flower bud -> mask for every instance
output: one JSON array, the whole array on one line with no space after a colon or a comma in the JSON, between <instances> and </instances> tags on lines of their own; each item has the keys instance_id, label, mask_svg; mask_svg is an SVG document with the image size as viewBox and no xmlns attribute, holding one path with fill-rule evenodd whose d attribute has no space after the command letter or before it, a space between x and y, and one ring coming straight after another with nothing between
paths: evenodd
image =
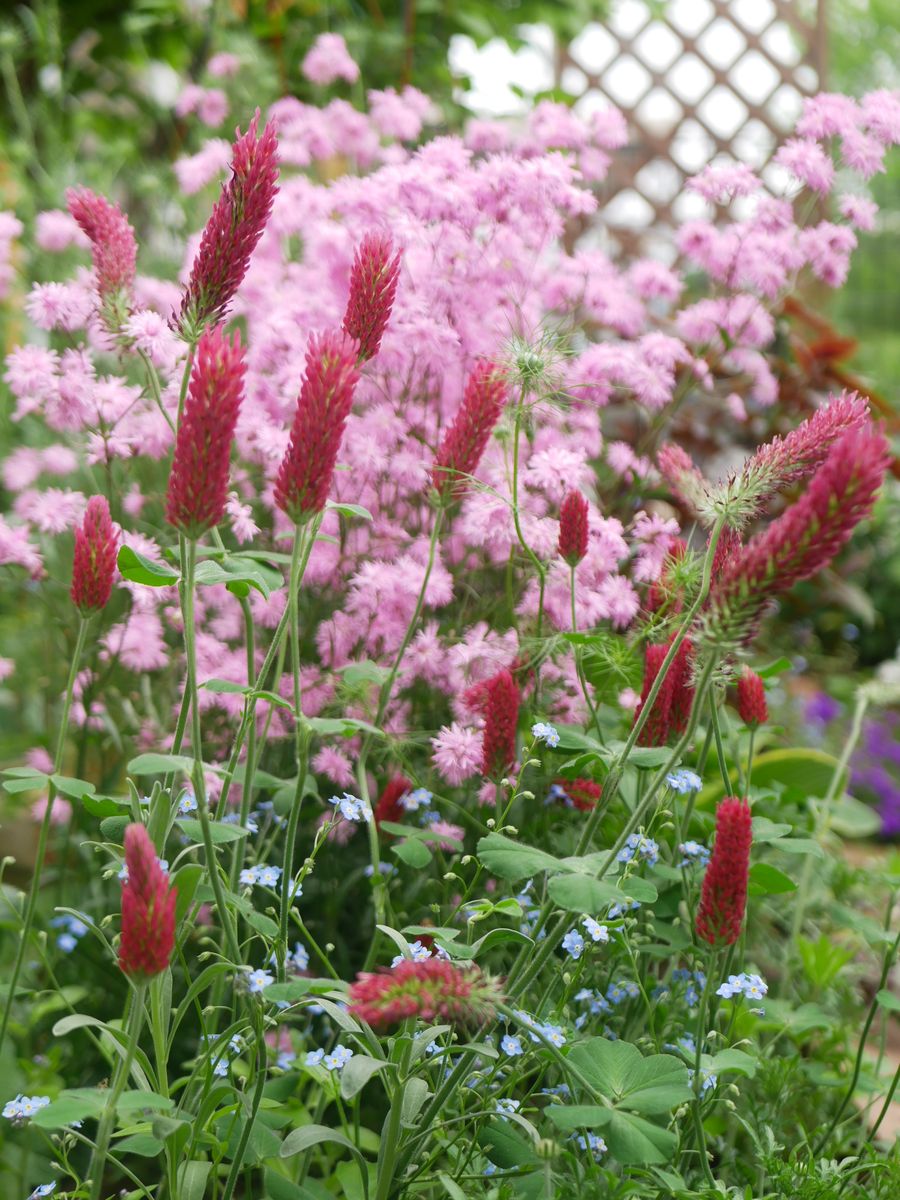
<instances>
[{"instance_id":1,"label":"flower bud","mask_svg":"<svg viewBox=\"0 0 900 1200\"><path fill-rule=\"evenodd\" d=\"M107 500L102 496L93 496L88 502L82 525L76 529L72 580L70 594L72 601L83 615L100 610L108 603L116 571L117 553L117 535L112 523Z\"/></svg>"},{"instance_id":2,"label":"flower bud","mask_svg":"<svg viewBox=\"0 0 900 1200\"><path fill-rule=\"evenodd\" d=\"M573 569L586 556L588 547L588 502L578 491L572 490L566 494L560 509L560 521L558 549L560 555Z\"/></svg>"}]
</instances>

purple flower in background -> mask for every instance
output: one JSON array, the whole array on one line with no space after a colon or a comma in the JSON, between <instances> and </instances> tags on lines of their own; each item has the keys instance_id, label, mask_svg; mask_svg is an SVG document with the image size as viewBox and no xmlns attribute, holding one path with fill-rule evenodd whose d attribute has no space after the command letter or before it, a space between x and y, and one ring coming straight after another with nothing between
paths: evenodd
<instances>
[{"instance_id":1,"label":"purple flower in background","mask_svg":"<svg viewBox=\"0 0 900 1200\"><path fill-rule=\"evenodd\" d=\"M823 726L828 724L839 716L842 711L842 705L827 693L819 691L807 701L804 712L805 720L809 723Z\"/></svg>"},{"instance_id":2,"label":"purple flower in background","mask_svg":"<svg viewBox=\"0 0 900 1200\"><path fill-rule=\"evenodd\" d=\"M883 837L900 837L900 713L889 712L870 719L865 723L861 743L851 761L851 785L861 798L873 802L878 809L881 819Z\"/></svg>"}]
</instances>

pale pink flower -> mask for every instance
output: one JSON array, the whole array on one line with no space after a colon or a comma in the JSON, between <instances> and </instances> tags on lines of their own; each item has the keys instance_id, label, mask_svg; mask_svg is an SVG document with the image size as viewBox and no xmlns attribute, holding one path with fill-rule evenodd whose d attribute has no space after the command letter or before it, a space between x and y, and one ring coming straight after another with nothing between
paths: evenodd
<instances>
[{"instance_id":1,"label":"pale pink flower","mask_svg":"<svg viewBox=\"0 0 900 1200\"><path fill-rule=\"evenodd\" d=\"M381 91L373 90L368 93L369 111L372 122L383 136L403 141L413 141L419 137L424 123L432 118L434 109L431 99L414 87L406 86L399 95L393 87Z\"/></svg>"},{"instance_id":2,"label":"pale pink flower","mask_svg":"<svg viewBox=\"0 0 900 1200\"><path fill-rule=\"evenodd\" d=\"M90 245L89 239L69 212L55 209L41 212L37 215L35 223L35 239L38 246L48 252L61 252L73 246L87 249Z\"/></svg>"},{"instance_id":3,"label":"pale pink flower","mask_svg":"<svg viewBox=\"0 0 900 1200\"><path fill-rule=\"evenodd\" d=\"M774 157L774 161L788 171L807 186L823 195L828 193L834 181L834 166L829 156L816 141L798 138L791 138L780 147Z\"/></svg>"},{"instance_id":4,"label":"pale pink flower","mask_svg":"<svg viewBox=\"0 0 900 1200\"><path fill-rule=\"evenodd\" d=\"M352 84L356 82L360 73L358 65L350 55L343 37L336 33L324 33L319 35L305 56L301 65L301 69L305 77L313 83L320 85L328 85L340 79Z\"/></svg>"},{"instance_id":5,"label":"pale pink flower","mask_svg":"<svg viewBox=\"0 0 900 1200\"><path fill-rule=\"evenodd\" d=\"M324 775L333 783L343 788L350 788L354 781L354 775L353 766L348 756L335 747L325 745L319 749L312 761L312 768L318 774Z\"/></svg>"},{"instance_id":6,"label":"pale pink flower","mask_svg":"<svg viewBox=\"0 0 900 1200\"><path fill-rule=\"evenodd\" d=\"M16 665L14 660L0 656L0 683L9 678L15 671Z\"/></svg>"},{"instance_id":7,"label":"pale pink flower","mask_svg":"<svg viewBox=\"0 0 900 1200\"><path fill-rule=\"evenodd\" d=\"M878 210L878 205L870 199L860 196L846 193L839 198L838 202L839 212L857 229L865 231L872 231L875 227L875 220Z\"/></svg>"},{"instance_id":8,"label":"pale pink flower","mask_svg":"<svg viewBox=\"0 0 900 1200\"><path fill-rule=\"evenodd\" d=\"M480 772L482 753L482 736L480 731L462 727L454 721L449 727L445 726L431 740L433 748L433 761L436 769L443 779L452 786L456 786Z\"/></svg>"},{"instance_id":9,"label":"pale pink flower","mask_svg":"<svg viewBox=\"0 0 900 1200\"><path fill-rule=\"evenodd\" d=\"M427 828L431 833L439 835L443 838L452 839L456 842L462 842L466 832L462 827L443 820L429 822ZM439 849L446 852L459 852L457 847L450 841L441 840L433 844Z\"/></svg>"},{"instance_id":10,"label":"pale pink flower","mask_svg":"<svg viewBox=\"0 0 900 1200\"><path fill-rule=\"evenodd\" d=\"M67 825L71 818L72 812L72 805L65 797L55 796L53 803L50 819L51 825L59 827ZM32 820L36 822L41 822L46 814L49 796L45 793L31 804L30 813Z\"/></svg>"},{"instance_id":11,"label":"pale pink flower","mask_svg":"<svg viewBox=\"0 0 900 1200\"><path fill-rule=\"evenodd\" d=\"M236 55L226 52L219 52L211 57L207 64L207 71L213 78L227 78L236 74L240 66L240 59Z\"/></svg>"}]
</instances>

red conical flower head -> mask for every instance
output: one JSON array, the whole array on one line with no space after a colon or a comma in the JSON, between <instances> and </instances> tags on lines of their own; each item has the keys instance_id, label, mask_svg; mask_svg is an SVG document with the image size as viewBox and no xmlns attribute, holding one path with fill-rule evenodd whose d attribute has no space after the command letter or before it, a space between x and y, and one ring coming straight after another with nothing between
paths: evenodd
<instances>
[{"instance_id":1,"label":"red conical flower head","mask_svg":"<svg viewBox=\"0 0 900 1200\"><path fill-rule=\"evenodd\" d=\"M432 483L443 501L459 498L465 491L480 461L492 432L498 421L507 399L507 386L503 372L497 365L487 361L481 361L476 365L467 382L462 403L437 452L432 470Z\"/></svg>"},{"instance_id":2,"label":"red conical flower head","mask_svg":"<svg viewBox=\"0 0 900 1200\"><path fill-rule=\"evenodd\" d=\"M587 555L589 530L588 523L588 502L577 490L570 490L565 496L560 509L560 521L558 545L559 554L571 567L575 567Z\"/></svg>"},{"instance_id":3,"label":"red conical flower head","mask_svg":"<svg viewBox=\"0 0 900 1200\"><path fill-rule=\"evenodd\" d=\"M483 693L484 713L484 727L482 761L482 772L485 777L494 778L502 775L515 763L517 730L520 698L519 688L509 670L503 669L486 682Z\"/></svg>"},{"instance_id":4,"label":"red conical flower head","mask_svg":"<svg viewBox=\"0 0 900 1200\"><path fill-rule=\"evenodd\" d=\"M230 340L219 327L204 330L198 345L183 413L177 432L172 468L168 485L166 515L168 521L190 538L196 538L223 519L228 496L231 445L243 396L245 364L239 333Z\"/></svg>"},{"instance_id":5,"label":"red conical flower head","mask_svg":"<svg viewBox=\"0 0 900 1200\"><path fill-rule=\"evenodd\" d=\"M346 423L352 407L355 387L358 380L356 345L345 333L329 332L311 337L306 357L306 367L291 432L289 445L279 469L275 486L275 502L295 524L300 524L325 508Z\"/></svg>"},{"instance_id":6,"label":"red conical flower head","mask_svg":"<svg viewBox=\"0 0 900 1200\"><path fill-rule=\"evenodd\" d=\"M488 978L475 966L460 967L448 961L433 957L419 961L405 959L389 971L377 973L361 973L349 989L350 1014L377 1029L388 1029L413 1016L427 1023L444 1022L466 1026L478 1026L494 1019L496 1005L501 998L497 984Z\"/></svg>"},{"instance_id":7,"label":"red conical flower head","mask_svg":"<svg viewBox=\"0 0 900 1200\"><path fill-rule=\"evenodd\" d=\"M117 555L117 534L111 520L108 502L104 496L93 496L88 502L82 525L76 529L72 580L70 594L72 601L84 616L105 607L109 600L116 571Z\"/></svg>"},{"instance_id":8,"label":"red conical flower head","mask_svg":"<svg viewBox=\"0 0 900 1200\"><path fill-rule=\"evenodd\" d=\"M716 815L716 834L712 854L704 875L696 923L697 935L712 946L731 946L739 938L746 905L749 874L749 862L752 839L751 812L746 800L729 797L720 802Z\"/></svg>"},{"instance_id":9,"label":"red conical flower head","mask_svg":"<svg viewBox=\"0 0 900 1200\"><path fill-rule=\"evenodd\" d=\"M125 862L127 875L122 887L122 933L118 963L125 974L138 978L149 978L163 972L169 964L174 947L177 889L169 887L169 877L162 869L145 826L131 823L125 830Z\"/></svg>"},{"instance_id":10,"label":"red conical flower head","mask_svg":"<svg viewBox=\"0 0 900 1200\"><path fill-rule=\"evenodd\" d=\"M392 242L388 236L376 233L367 233L357 250L351 272L349 296L342 329L358 343L359 361L365 361L377 355L394 303L400 273L400 253L394 254Z\"/></svg>"},{"instance_id":11,"label":"red conical flower head","mask_svg":"<svg viewBox=\"0 0 900 1200\"><path fill-rule=\"evenodd\" d=\"M765 723L768 718L768 713L764 683L760 676L749 668L745 667L737 683L737 706L739 715L744 724L753 728Z\"/></svg>"}]
</instances>

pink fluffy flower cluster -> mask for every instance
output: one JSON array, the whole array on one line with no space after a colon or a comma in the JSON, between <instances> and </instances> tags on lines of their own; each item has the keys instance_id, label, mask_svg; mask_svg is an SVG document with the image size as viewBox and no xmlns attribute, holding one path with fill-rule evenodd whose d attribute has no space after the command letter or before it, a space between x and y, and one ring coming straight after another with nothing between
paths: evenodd
<instances>
[{"instance_id":1,"label":"pink fluffy flower cluster","mask_svg":"<svg viewBox=\"0 0 900 1200\"><path fill-rule=\"evenodd\" d=\"M316 108L287 96L259 123L262 139L277 132L280 184L261 239L234 250L250 261L227 315L244 326L244 383L222 536L228 545L279 555L289 543L291 524L275 497L308 352L319 334L342 326L355 252L369 234L388 240L401 255L393 310L376 357L361 363L325 517L304 575L313 626L301 671L305 715L356 711L341 690L348 666L366 661L390 668L418 607L435 515L432 466L478 362L496 363L508 385L509 401L437 544L419 622L402 660L384 725L398 734L422 726L412 697L431 694L432 766L453 786L481 774L483 718L469 689L530 659L534 634L601 627L625 631L640 614L643 590L657 579L680 531L676 519L647 502L660 477L643 445L604 436L605 413L632 409L646 428L693 388L720 403L726 420L776 403L779 389L769 356L778 304L805 268L833 287L843 283L858 230L872 227L875 206L856 193L838 196L839 219L798 226L793 201L803 188L821 196L835 189L835 153L850 175L871 176L900 135L900 95L881 92L855 101L827 94L807 101L796 133L776 155L791 184L776 198L746 166L709 166L688 184L710 204L709 219L687 223L679 234L680 268L659 260L612 261L590 233L598 183L627 136L623 118L611 109L582 118L561 103L540 102L522 125L473 120L462 136L424 135L435 114L428 97L408 89L369 93L366 112L339 98ZM107 479L122 544L156 562L170 543L162 511L188 346L179 325L182 285L141 273L140 247L126 318L114 337L97 305L98 280L86 258L69 279L32 286L25 305L36 335L8 353L5 374L17 422L31 433L1 463L13 510L0 520L0 561L41 577L48 543L81 521L92 477ZM173 587L147 588L120 578L116 617L102 629L97 671L114 662L137 675L163 671L180 651L179 615ZM199 591L198 676L248 683L241 602L220 584ZM579 722L584 701L574 658L562 641L542 663L542 701L549 719ZM174 166L185 197L221 179L227 192L233 148L218 138ZM562 501L573 490L586 497L584 553L572 564L557 553ZM305 70L320 86L357 77L345 46L332 41L310 51ZM85 246L78 223L60 211L41 214L36 237L47 254ZM339 785L351 783L354 741L321 749L313 767ZM596 500L597 464L620 479L636 503L614 515ZM285 610L285 587L247 600L259 629L274 629ZM204 705L237 713L240 694L202 692ZM178 111L211 122L208 99L191 92ZM701 268L710 294L685 300L685 273ZM204 254L199 233L184 250L183 283ZM152 745L158 733L150 710L138 714L137 739ZM290 732L288 717L259 705L274 734ZM103 722L96 697L91 711L75 709L83 721ZM469 584L473 578L498 580L482 597ZM13 218L2 214L6 240L19 233ZM495 591L509 601L498 621ZM736 198L742 215L722 218Z\"/></svg>"}]
</instances>

